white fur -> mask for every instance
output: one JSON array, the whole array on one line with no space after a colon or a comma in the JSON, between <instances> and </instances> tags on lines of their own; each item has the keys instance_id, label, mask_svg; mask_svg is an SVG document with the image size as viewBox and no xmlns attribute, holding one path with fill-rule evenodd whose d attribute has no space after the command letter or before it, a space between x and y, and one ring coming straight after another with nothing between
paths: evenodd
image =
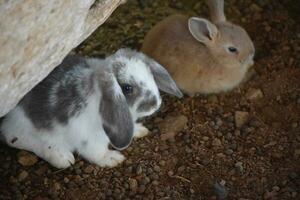
<instances>
[{"instance_id":1,"label":"white fur","mask_svg":"<svg viewBox=\"0 0 300 200\"><path fill-rule=\"evenodd\" d=\"M138 112L136 111L138 106L141 102L143 100L143 96L137 99L133 106L130 109L134 121L138 120L140 118L151 115L158 110L161 105L161 101L162 102L158 88L156 84L153 76L148 66L142 61L134 57L129 59L129 58L122 56L117 56L116 61L126 65L120 70L119 79L123 80L130 81L132 77L134 77L134 82L135 80L138 84L139 82L143 84L145 90L150 90L155 96L157 100L157 107L154 108L146 112ZM135 123L134 126L134 137L137 138L141 138L147 135L148 135L149 131L142 123Z\"/></svg>"},{"instance_id":2,"label":"white fur","mask_svg":"<svg viewBox=\"0 0 300 200\"><path fill-rule=\"evenodd\" d=\"M44 130L36 129L24 113L23 109L19 106L9 113L3 122L1 130L8 144L13 147L34 152L37 155L50 163L57 168L65 168L73 164L75 160L72 152L77 152L87 160L100 166L105 166L112 167L123 161L125 158L120 152L116 151L108 150L109 140L102 127L102 120L99 114L99 103L101 94L97 87L95 94L89 97L87 107L78 116L71 118L66 126L56 123L54 126L55 128L51 130ZM14 143L11 142L17 139Z\"/></svg>"},{"instance_id":3,"label":"white fur","mask_svg":"<svg viewBox=\"0 0 300 200\"><path fill-rule=\"evenodd\" d=\"M19 105L6 116L0 128L3 135L8 145L16 148L34 152L38 156L49 162L52 165L58 168L65 168L76 162L73 153L76 152L89 161L103 167L112 167L122 162L126 158L118 151L109 150L108 146L110 142L102 126L102 120L99 111L101 96L101 92L98 86L98 80L94 80L95 91L87 100L87 106L77 115L69 119L66 125L53 121L53 129L37 129L26 115L21 105ZM134 137L142 137L148 134L149 130L141 124L135 122L138 118L150 115L156 111L161 106L161 98L152 74L148 66L139 59L135 58L129 59L122 56L117 58L126 65L122 70L118 78L128 80L133 77L138 83L143 83L145 89L149 90L154 94L157 99L157 106L148 112L140 113L136 111L137 107L142 99L142 97L135 102L134 106L130 108L132 116L134 120ZM87 61L94 71L103 64L110 64L110 60L87 59ZM123 95L118 84L113 87L112 95ZM56 99L51 99L52 103L56 104ZM117 79L113 76L108 78ZM106 74L99 74L103 76ZM117 83L117 80L113 82Z\"/></svg>"},{"instance_id":4,"label":"white fur","mask_svg":"<svg viewBox=\"0 0 300 200\"><path fill-rule=\"evenodd\" d=\"M136 138L140 138L144 137L149 134L149 130L144 126L143 125L142 123L135 123L134 128L134 137Z\"/></svg>"},{"instance_id":5,"label":"white fur","mask_svg":"<svg viewBox=\"0 0 300 200\"><path fill-rule=\"evenodd\" d=\"M135 80L135 81L144 83L145 84L147 89L149 89L157 94L158 94L158 92L156 84L153 78L153 76L148 66L142 61L138 59L134 58L129 59L125 57L118 57L117 60L118 61L125 64L127 66L123 68L122 69L120 75L120 79L122 79L130 81L130 76L133 76Z\"/></svg>"},{"instance_id":6,"label":"white fur","mask_svg":"<svg viewBox=\"0 0 300 200\"><path fill-rule=\"evenodd\" d=\"M116 57L116 61L120 62L126 65L125 66L125 67L120 70L120 79L130 81L131 77L134 77L134 81L138 83L142 83L144 85L143 89L148 90L149 90L154 94L156 98L158 103L156 107L151 110L147 112L143 112L137 113L136 111L138 106L141 102L143 100L143 96L136 100L135 104L131 107L131 112L135 120L142 117L148 116L152 114L156 111L157 111L161 104L161 99L159 91L154 79L154 78L149 68L142 60L135 58L134 57L129 59L129 58L122 56Z\"/></svg>"}]
</instances>

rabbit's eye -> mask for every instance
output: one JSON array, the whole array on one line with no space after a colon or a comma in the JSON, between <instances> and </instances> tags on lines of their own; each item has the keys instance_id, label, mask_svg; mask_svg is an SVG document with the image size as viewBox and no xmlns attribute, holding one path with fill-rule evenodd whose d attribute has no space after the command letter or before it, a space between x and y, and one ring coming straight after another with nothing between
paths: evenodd
<instances>
[{"instance_id":1,"label":"rabbit's eye","mask_svg":"<svg viewBox=\"0 0 300 200\"><path fill-rule=\"evenodd\" d=\"M237 53L237 49L234 47L228 47L229 52L233 53Z\"/></svg>"},{"instance_id":2,"label":"rabbit's eye","mask_svg":"<svg viewBox=\"0 0 300 200\"><path fill-rule=\"evenodd\" d=\"M121 86L122 90L124 94L129 94L133 93L133 87L132 86L128 84L125 84Z\"/></svg>"}]
</instances>

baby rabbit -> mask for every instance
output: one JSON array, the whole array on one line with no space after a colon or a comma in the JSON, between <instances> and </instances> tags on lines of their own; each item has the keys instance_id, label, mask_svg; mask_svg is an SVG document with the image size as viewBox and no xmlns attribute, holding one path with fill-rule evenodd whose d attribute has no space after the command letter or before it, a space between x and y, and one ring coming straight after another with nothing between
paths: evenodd
<instances>
[{"instance_id":1,"label":"baby rabbit","mask_svg":"<svg viewBox=\"0 0 300 200\"><path fill-rule=\"evenodd\" d=\"M255 50L252 41L244 29L226 20L224 13L224 0L207 0L211 15L212 23L204 18L192 17L191 18L181 15L173 15L165 19L154 26L146 36L142 48L143 52L157 61L165 67L175 80L178 86L186 93L192 96L196 93L216 93L230 90L239 84L243 79L250 66L253 65L253 59Z\"/></svg>"},{"instance_id":2,"label":"baby rabbit","mask_svg":"<svg viewBox=\"0 0 300 200\"><path fill-rule=\"evenodd\" d=\"M16 107L5 116L0 129L7 144L13 147L31 151L57 168L66 168L75 162L73 151L78 153L87 160L100 166L113 167L124 160L124 156L118 151L108 149L109 142L116 150L121 150L127 147L131 142L133 137L140 137L147 134L147 129L140 124L136 123L136 119L153 114L161 106L161 99L158 88L168 93L181 97L182 94L166 70L153 60L138 52L127 49L121 49L111 56L103 60L90 58L85 58L74 55L67 56L63 61L54 71L25 96Z\"/></svg>"}]
</instances>

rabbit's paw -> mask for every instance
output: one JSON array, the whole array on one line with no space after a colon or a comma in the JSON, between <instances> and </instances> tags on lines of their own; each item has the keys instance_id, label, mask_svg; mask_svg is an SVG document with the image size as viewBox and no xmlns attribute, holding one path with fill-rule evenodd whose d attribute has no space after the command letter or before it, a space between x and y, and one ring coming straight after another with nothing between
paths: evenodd
<instances>
[{"instance_id":1,"label":"rabbit's paw","mask_svg":"<svg viewBox=\"0 0 300 200\"><path fill-rule=\"evenodd\" d=\"M149 130L144 126L140 123L136 123L134 126L134 137L137 138L141 138L149 134Z\"/></svg>"},{"instance_id":2,"label":"rabbit's paw","mask_svg":"<svg viewBox=\"0 0 300 200\"><path fill-rule=\"evenodd\" d=\"M45 157L45 161L46 160L52 165L57 168L66 168L75 163L75 159L73 153L67 150L62 149L49 146L48 147Z\"/></svg>"},{"instance_id":3,"label":"rabbit's paw","mask_svg":"<svg viewBox=\"0 0 300 200\"><path fill-rule=\"evenodd\" d=\"M104 167L114 167L121 163L125 160L125 158L119 151L109 150L103 155L105 156L101 157L97 163L99 166Z\"/></svg>"}]
</instances>

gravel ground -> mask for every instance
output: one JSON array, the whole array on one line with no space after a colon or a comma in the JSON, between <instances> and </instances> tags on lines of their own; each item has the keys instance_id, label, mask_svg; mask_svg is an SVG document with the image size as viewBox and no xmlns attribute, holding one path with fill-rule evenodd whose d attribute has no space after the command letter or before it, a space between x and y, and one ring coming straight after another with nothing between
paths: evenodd
<instances>
[{"instance_id":1,"label":"gravel ground","mask_svg":"<svg viewBox=\"0 0 300 200\"><path fill-rule=\"evenodd\" d=\"M64 170L57 170L30 153L9 148L0 144L0 199L29 199L37 200L60 199L159 199L163 200L172 199L236 199L240 200L255 199L300 199L300 25L300 2L295 0L278 1L264 0L227 0L226 5L227 18L245 27L256 45L255 69L249 81L229 93L191 98L177 99L164 95L163 108L154 116L145 120L146 125L152 132L149 136L135 141L124 153L128 160L114 169L104 169L88 163L78 157L74 166ZM146 33L156 22L173 13L207 16L207 9L203 1L155 0L129 0L127 4L123 5L86 41L76 51L84 55L95 56L102 56L123 47L140 48ZM179 126L173 127L173 121L178 122Z\"/></svg>"}]
</instances>

